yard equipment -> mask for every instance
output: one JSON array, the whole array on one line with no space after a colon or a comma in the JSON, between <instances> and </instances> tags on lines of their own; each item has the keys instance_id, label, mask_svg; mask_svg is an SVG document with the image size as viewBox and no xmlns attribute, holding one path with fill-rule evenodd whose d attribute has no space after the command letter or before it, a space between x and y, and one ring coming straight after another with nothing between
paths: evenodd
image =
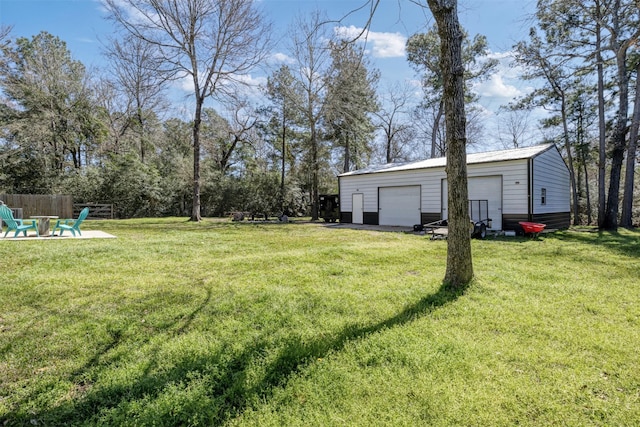
<instances>
[{"instance_id":1,"label":"yard equipment","mask_svg":"<svg viewBox=\"0 0 640 427\"><path fill-rule=\"evenodd\" d=\"M528 222L519 222L519 225L521 225L525 234L531 234L535 239L539 234L539 233L543 231L547 224Z\"/></svg>"}]
</instances>

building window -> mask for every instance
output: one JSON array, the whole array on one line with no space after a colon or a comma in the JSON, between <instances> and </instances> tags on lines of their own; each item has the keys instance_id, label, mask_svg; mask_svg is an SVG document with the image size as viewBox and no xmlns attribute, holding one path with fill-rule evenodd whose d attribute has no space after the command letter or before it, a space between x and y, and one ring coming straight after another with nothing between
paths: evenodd
<instances>
[{"instance_id":1,"label":"building window","mask_svg":"<svg viewBox=\"0 0 640 427\"><path fill-rule=\"evenodd\" d=\"M546 205L546 199L547 201L546 192L546 188L542 188L541 191L541 205Z\"/></svg>"}]
</instances>

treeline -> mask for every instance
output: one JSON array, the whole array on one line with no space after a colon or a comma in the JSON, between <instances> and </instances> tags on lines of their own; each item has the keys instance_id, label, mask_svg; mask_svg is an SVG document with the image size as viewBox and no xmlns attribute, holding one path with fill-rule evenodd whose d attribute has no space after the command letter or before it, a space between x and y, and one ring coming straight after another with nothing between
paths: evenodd
<instances>
[{"instance_id":1,"label":"treeline","mask_svg":"<svg viewBox=\"0 0 640 427\"><path fill-rule=\"evenodd\" d=\"M538 0L534 26L530 29L529 40L519 42L514 46L516 62L526 69L522 78L542 82L539 87L513 105L515 109L543 108L551 114L541 122L548 135L562 147L571 175L573 220L575 225L583 222L592 223L596 217L599 228L616 229L619 225L632 227L634 215L633 206L638 197L635 190L638 129L640 125L640 51L637 46L640 35L640 9L636 0ZM597 191L592 191L590 173L597 166ZM597 200L597 213L591 211L592 199Z\"/></svg>"},{"instance_id":2,"label":"treeline","mask_svg":"<svg viewBox=\"0 0 640 427\"><path fill-rule=\"evenodd\" d=\"M5 27L2 39L0 126L0 190L7 193L72 194L75 201L113 203L117 217L132 217L166 215L193 215L194 183L197 175L198 216L218 216L235 211L249 211L259 215L317 215L316 201L320 192L337 192L336 174L369 163L373 154L374 126L372 113L377 110L374 88L378 78L376 70L370 70L361 49L335 38L325 47L325 35L313 30L299 36L301 49L316 50L313 74L304 69L297 73L285 65L273 72L261 93L262 104L258 105L240 94L249 92L230 80L223 83L233 87L210 102L199 104L197 121L176 118L166 95L172 82L155 54L155 47L129 35L112 41L106 53L112 68L101 72L90 70L73 58L65 43L56 36L43 32L32 37L11 39L9 29Z\"/></svg>"},{"instance_id":3,"label":"treeline","mask_svg":"<svg viewBox=\"0 0 640 427\"><path fill-rule=\"evenodd\" d=\"M379 162L396 162L446 154L444 121L443 78L440 68L440 41L434 28L408 38L407 58L421 80L423 90L404 84L379 89L379 76L352 33L342 34L325 24L331 21L318 12L294 23L287 36L287 64L272 70L259 96L247 95L245 75L273 53L270 36L274 31L250 1L205 2L190 10L163 8L163 2L104 1L114 25L114 37L104 47L108 70L88 69L73 57L62 39L44 32L29 38L12 38L10 27L0 28L0 193L71 193L78 202L113 203L118 217L170 215L215 216L233 211L318 216L318 194L337 191L337 174ZM640 11L635 0L540 0L528 39L514 45L513 59L537 88L504 108L497 138L507 148L552 141L558 144L571 171L573 223L596 223L602 228L629 226L640 217L635 173L640 112L640 50ZM499 62L489 54L485 37L464 35L463 52L468 144L481 144L484 139L483 116L474 87L494 74ZM177 112L168 99L168 90L178 86L189 87L191 110ZM544 121L531 123L529 112L547 110ZM531 140L535 128L544 136ZM133 6L139 8L135 18L130 15ZM144 26L137 20L150 17Z\"/></svg>"},{"instance_id":4,"label":"treeline","mask_svg":"<svg viewBox=\"0 0 640 427\"><path fill-rule=\"evenodd\" d=\"M118 66L109 78L92 76L80 62L73 60L63 41L50 34L41 33L30 39L20 38L4 45L1 86L5 96L0 109L2 140L0 147L0 188L6 193L71 194L79 201L113 203L118 217L169 215L191 215L193 195L193 122L177 118L163 118L170 114L162 82L144 75L146 64L135 64L129 56L143 46L126 46L119 42L110 57ZM288 67L282 67L270 79L265 91L271 105L253 106L240 97L228 97L219 109L203 107L199 126L201 150L201 215L215 216L238 210L273 215L284 211L290 215L310 214L315 180L316 192L338 191L335 174L352 165L363 165L369 161L374 128L366 112L354 111L364 106L349 105L352 111L324 108L322 120L324 125L314 147L310 146L309 130L301 124L300 112L291 97L301 95L302 88L290 81L293 77ZM363 83L368 102L374 99L367 71L362 67L361 80L339 76L347 59L336 58L331 73L336 85ZM333 49L333 55L362 55L352 47L343 50ZM351 129L344 122L358 120Z\"/></svg>"}]
</instances>

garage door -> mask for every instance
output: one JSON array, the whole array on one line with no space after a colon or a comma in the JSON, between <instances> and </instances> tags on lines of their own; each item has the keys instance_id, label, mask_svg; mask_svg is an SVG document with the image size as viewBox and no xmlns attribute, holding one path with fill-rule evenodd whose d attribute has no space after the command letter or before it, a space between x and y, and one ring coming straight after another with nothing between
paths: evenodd
<instances>
[{"instance_id":1,"label":"garage door","mask_svg":"<svg viewBox=\"0 0 640 427\"><path fill-rule=\"evenodd\" d=\"M502 176L489 176L487 177L472 177L468 178L469 200L488 200L488 217L492 219L492 230L502 230ZM442 202L443 200L442 215L443 219L448 219L447 192L447 180L444 179L442 185ZM478 213L478 209L474 207L474 212ZM475 220L487 218L472 218ZM483 212L482 216L487 215Z\"/></svg>"},{"instance_id":2,"label":"garage door","mask_svg":"<svg viewBox=\"0 0 640 427\"><path fill-rule=\"evenodd\" d=\"M421 212L420 208L421 204L420 186L403 186L399 187L383 187L379 188L379 225L389 225L412 226L421 222Z\"/></svg>"}]
</instances>

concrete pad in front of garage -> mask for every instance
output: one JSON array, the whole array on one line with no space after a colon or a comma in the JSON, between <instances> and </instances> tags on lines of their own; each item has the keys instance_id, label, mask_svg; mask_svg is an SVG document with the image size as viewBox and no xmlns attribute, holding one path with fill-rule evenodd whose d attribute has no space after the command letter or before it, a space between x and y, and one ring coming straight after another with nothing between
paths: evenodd
<instances>
[{"instance_id":1,"label":"concrete pad in front of garage","mask_svg":"<svg viewBox=\"0 0 640 427\"><path fill-rule=\"evenodd\" d=\"M330 228L345 229L368 230L372 231L395 232L413 232L413 227L405 226L374 225L366 224L339 223L338 223L327 223L323 226Z\"/></svg>"}]
</instances>

